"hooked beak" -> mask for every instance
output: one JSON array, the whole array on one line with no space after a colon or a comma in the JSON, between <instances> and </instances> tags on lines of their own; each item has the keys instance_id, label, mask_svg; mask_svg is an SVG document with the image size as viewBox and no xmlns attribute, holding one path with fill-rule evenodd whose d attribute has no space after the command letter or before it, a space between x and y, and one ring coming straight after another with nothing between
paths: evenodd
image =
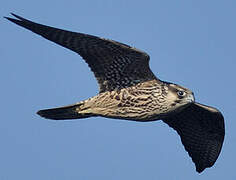
<instances>
[{"instance_id":1,"label":"hooked beak","mask_svg":"<svg viewBox=\"0 0 236 180\"><path fill-rule=\"evenodd\" d=\"M191 103L195 102L194 94L192 93L188 95L187 100Z\"/></svg>"}]
</instances>

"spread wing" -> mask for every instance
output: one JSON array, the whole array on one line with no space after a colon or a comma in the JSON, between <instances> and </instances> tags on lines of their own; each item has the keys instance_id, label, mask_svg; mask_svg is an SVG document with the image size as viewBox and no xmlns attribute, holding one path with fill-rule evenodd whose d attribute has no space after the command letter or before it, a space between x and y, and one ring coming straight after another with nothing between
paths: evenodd
<instances>
[{"instance_id":1,"label":"spread wing","mask_svg":"<svg viewBox=\"0 0 236 180\"><path fill-rule=\"evenodd\" d=\"M197 172L202 172L205 168L213 166L219 155L221 150L224 138L225 132L224 123L224 119L221 113L216 109L211 107L196 103L195 102L178 114L163 120L166 123L171 127L177 131L181 138L181 140L186 150L189 154L195 164Z\"/></svg>"},{"instance_id":2,"label":"spread wing","mask_svg":"<svg viewBox=\"0 0 236 180\"><path fill-rule=\"evenodd\" d=\"M12 14L16 19L5 17L12 22L32 31L33 32L42 36L47 39L56 43L77 53L82 56L89 66L94 73L97 80L100 88L100 92L109 91L122 88L131 86L141 82L151 80L155 78L154 74L152 72L149 67L149 57L146 53L136 49L124 44L114 41L101 38L94 36L81 33L72 32L51 27L35 23L19 16Z\"/></svg>"}]
</instances>

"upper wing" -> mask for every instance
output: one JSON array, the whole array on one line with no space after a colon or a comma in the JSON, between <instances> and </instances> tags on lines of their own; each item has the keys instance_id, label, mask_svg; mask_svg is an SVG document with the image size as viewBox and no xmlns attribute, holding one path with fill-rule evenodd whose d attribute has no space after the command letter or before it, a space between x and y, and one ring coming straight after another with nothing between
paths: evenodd
<instances>
[{"instance_id":1,"label":"upper wing","mask_svg":"<svg viewBox=\"0 0 236 180\"><path fill-rule=\"evenodd\" d=\"M83 57L88 64L91 69L94 73L97 80L100 88L100 92L109 91L126 87L134 85L141 82L154 79L155 77L149 67L149 57L146 53L136 49L124 44L114 41L105 39L90 35L79 33L67 31L43 25L30 21L14 14L11 14L19 19L15 19L7 17L6 18L11 21L42 36L47 39L67 48L77 53Z\"/></svg>"},{"instance_id":2,"label":"upper wing","mask_svg":"<svg viewBox=\"0 0 236 180\"><path fill-rule=\"evenodd\" d=\"M181 138L181 140L186 150L192 158L193 162L195 163L196 169L200 174L205 168L213 166L218 157L221 150L224 138L225 132L224 123L224 119L221 113L217 109L197 103L193 103L188 107L178 114L163 120L166 123L177 131Z\"/></svg>"}]
</instances>

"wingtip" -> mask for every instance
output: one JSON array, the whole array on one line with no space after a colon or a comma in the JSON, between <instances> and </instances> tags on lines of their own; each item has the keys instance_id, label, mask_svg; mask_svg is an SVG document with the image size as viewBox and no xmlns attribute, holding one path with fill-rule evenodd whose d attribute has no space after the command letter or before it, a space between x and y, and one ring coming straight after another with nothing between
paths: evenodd
<instances>
[{"instance_id":1,"label":"wingtip","mask_svg":"<svg viewBox=\"0 0 236 180\"><path fill-rule=\"evenodd\" d=\"M20 16L15 14L16 13L9 13L17 19L15 19L10 17L4 16L4 18L9 19L7 20L14 21L14 20L17 21L21 20L24 21L29 21L24 18Z\"/></svg>"},{"instance_id":2,"label":"wingtip","mask_svg":"<svg viewBox=\"0 0 236 180\"><path fill-rule=\"evenodd\" d=\"M196 170L199 174L203 172L205 168L196 167Z\"/></svg>"},{"instance_id":3,"label":"wingtip","mask_svg":"<svg viewBox=\"0 0 236 180\"><path fill-rule=\"evenodd\" d=\"M6 16L2 17L12 22L17 21L19 20L17 19L16 19L9 17ZM17 15L13 14L15 13L9 13L12 15L17 18Z\"/></svg>"},{"instance_id":4,"label":"wingtip","mask_svg":"<svg viewBox=\"0 0 236 180\"><path fill-rule=\"evenodd\" d=\"M17 15L11 12L10 14L16 17Z\"/></svg>"},{"instance_id":5,"label":"wingtip","mask_svg":"<svg viewBox=\"0 0 236 180\"><path fill-rule=\"evenodd\" d=\"M15 17L18 15L13 14L15 13L9 13ZM3 16L3 18L6 18L7 19L11 17Z\"/></svg>"},{"instance_id":6,"label":"wingtip","mask_svg":"<svg viewBox=\"0 0 236 180\"><path fill-rule=\"evenodd\" d=\"M208 165L204 166L206 165L196 164L195 162L196 170L199 174L203 172L205 169L210 168L214 165L215 161L214 163L209 164L211 165Z\"/></svg>"},{"instance_id":7,"label":"wingtip","mask_svg":"<svg viewBox=\"0 0 236 180\"><path fill-rule=\"evenodd\" d=\"M25 22L26 19L20 16L13 13L10 13L11 15L20 20L24 20Z\"/></svg>"},{"instance_id":8,"label":"wingtip","mask_svg":"<svg viewBox=\"0 0 236 180\"><path fill-rule=\"evenodd\" d=\"M12 21L17 20L9 17L5 17L4 15L4 18L10 21Z\"/></svg>"},{"instance_id":9,"label":"wingtip","mask_svg":"<svg viewBox=\"0 0 236 180\"><path fill-rule=\"evenodd\" d=\"M10 18L11 17L4 16L2 17L9 20ZM10 14L12 14L11 12Z\"/></svg>"}]
</instances>

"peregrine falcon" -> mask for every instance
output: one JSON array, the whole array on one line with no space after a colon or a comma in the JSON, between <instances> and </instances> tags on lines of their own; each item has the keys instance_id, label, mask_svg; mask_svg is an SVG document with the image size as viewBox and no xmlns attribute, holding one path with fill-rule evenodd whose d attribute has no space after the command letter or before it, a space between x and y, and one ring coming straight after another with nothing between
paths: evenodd
<instances>
[{"instance_id":1,"label":"peregrine falcon","mask_svg":"<svg viewBox=\"0 0 236 180\"><path fill-rule=\"evenodd\" d=\"M149 64L149 55L142 51L122 43L86 34L68 31L36 23L14 14L12 14L16 19L8 17L5 18L16 24L25 28L43 37L77 53L84 59L93 72L99 85L99 93L93 97L76 103L71 105L38 111L37 114L45 118L57 120L78 119L99 116L108 118L121 119L143 122L162 120L175 130L180 136L183 145L195 164L197 172L201 173L206 168L213 166L220 153L224 139L225 132L223 115L215 108L195 102L193 91L173 83L163 81L157 78L150 69Z\"/></svg>"}]
</instances>

